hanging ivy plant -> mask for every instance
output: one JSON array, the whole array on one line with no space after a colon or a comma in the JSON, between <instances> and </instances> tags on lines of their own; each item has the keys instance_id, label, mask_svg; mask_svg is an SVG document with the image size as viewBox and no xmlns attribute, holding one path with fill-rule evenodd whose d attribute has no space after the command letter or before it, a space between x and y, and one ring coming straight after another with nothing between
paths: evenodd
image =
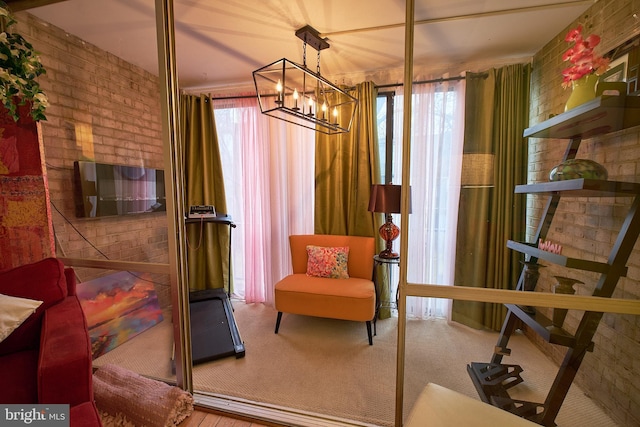
<instances>
[{"instance_id":1,"label":"hanging ivy plant","mask_svg":"<svg viewBox=\"0 0 640 427\"><path fill-rule=\"evenodd\" d=\"M19 34L10 32L10 27L16 22L4 3L0 2L0 51L0 101L13 119L17 122L19 118L17 106L29 103L31 107L30 112L32 117L35 121L46 120L45 111L48 106L48 100L46 95L41 89L35 78L46 73L37 53L33 49L32 45Z\"/></svg>"}]
</instances>

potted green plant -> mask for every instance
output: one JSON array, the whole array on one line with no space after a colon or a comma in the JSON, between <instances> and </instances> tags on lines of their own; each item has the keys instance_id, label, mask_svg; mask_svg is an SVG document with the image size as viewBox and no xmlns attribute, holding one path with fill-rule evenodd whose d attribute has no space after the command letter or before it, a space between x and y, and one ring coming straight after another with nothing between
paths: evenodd
<instances>
[{"instance_id":1,"label":"potted green plant","mask_svg":"<svg viewBox=\"0 0 640 427\"><path fill-rule=\"evenodd\" d=\"M48 106L48 99L36 79L46 71L32 45L19 34L10 31L10 27L16 23L16 21L4 3L0 2L0 55L0 102L6 109L9 115L17 122L19 118L17 106L21 105L30 104L30 113L34 121L46 120L45 111Z\"/></svg>"}]
</instances>

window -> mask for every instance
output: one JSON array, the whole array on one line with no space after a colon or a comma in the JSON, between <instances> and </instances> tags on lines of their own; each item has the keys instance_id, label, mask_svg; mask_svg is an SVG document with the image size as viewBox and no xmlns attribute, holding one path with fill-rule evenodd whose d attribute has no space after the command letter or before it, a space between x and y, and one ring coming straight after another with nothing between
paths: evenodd
<instances>
[{"instance_id":1,"label":"window","mask_svg":"<svg viewBox=\"0 0 640 427\"><path fill-rule=\"evenodd\" d=\"M448 285L453 283L453 263L455 259L455 243L456 239L464 115L464 81L457 80L414 85L412 98L412 121L410 162L411 210L408 227L408 281L414 283L426 283ZM400 185L402 173L403 95L400 89L394 93L380 93L377 102L377 113L380 157L384 170L384 181ZM445 317L449 314L447 300L419 298L409 298L407 305L408 316L423 318L432 316ZM402 228L399 215L394 215L394 222ZM392 278L392 284L397 283L397 277Z\"/></svg>"},{"instance_id":2,"label":"window","mask_svg":"<svg viewBox=\"0 0 640 427\"><path fill-rule=\"evenodd\" d=\"M258 107L256 98L241 98L214 101L214 111L221 156L228 212L237 226L232 233L232 265L234 294L248 302L272 302L274 284L289 271L290 257L281 255L289 253L289 234L313 234L314 186L314 165L315 131L263 115Z\"/></svg>"},{"instance_id":3,"label":"window","mask_svg":"<svg viewBox=\"0 0 640 427\"><path fill-rule=\"evenodd\" d=\"M378 143L380 158L380 166L384 183L389 183L393 181L393 144L394 106L394 100L395 92L379 92L377 99L377 116L376 114L377 123Z\"/></svg>"}]
</instances>

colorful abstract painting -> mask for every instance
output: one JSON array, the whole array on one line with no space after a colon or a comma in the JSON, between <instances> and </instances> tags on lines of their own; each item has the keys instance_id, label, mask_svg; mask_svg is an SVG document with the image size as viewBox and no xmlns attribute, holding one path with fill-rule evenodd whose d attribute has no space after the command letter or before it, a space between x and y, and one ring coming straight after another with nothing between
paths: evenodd
<instances>
[{"instance_id":1,"label":"colorful abstract painting","mask_svg":"<svg viewBox=\"0 0 640 427\"><path fill-rule=\"evenodd\" d=\"M163 320L161 308L152 282L147 275L127 272L120 272L107 276L77 284L77 294L79 298L87 320L92 346L92 351L94 359L104 354L148 329Z\"/></svg>"}]
</instances>

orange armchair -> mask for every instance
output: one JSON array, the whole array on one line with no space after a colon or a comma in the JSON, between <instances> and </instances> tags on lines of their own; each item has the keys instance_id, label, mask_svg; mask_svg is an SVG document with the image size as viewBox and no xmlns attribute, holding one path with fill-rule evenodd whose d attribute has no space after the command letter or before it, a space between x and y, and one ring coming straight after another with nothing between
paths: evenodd
<instances>
[{"instance_id":1,"label":"orange armchair","mask_svg":"<svg viewBox=\"0 0 640 427\"><path fill-rule=\"evenodd\" d=\"M290 245L293 273L285 277L275 285L275 306L278 311L275 333L278 333L283 313L321 317L345 320L366 322L369 345L373 344L371 323L374 322L374 334L375 332L376 304L376 291L373 279L373 257L375 253L375 243L373 237L329 235L291 235ZM308 245L332 248L348 247L347 278L316 277L308 274L307 268L309 259L307 249Z\"/></svg>"}]
</instances>

